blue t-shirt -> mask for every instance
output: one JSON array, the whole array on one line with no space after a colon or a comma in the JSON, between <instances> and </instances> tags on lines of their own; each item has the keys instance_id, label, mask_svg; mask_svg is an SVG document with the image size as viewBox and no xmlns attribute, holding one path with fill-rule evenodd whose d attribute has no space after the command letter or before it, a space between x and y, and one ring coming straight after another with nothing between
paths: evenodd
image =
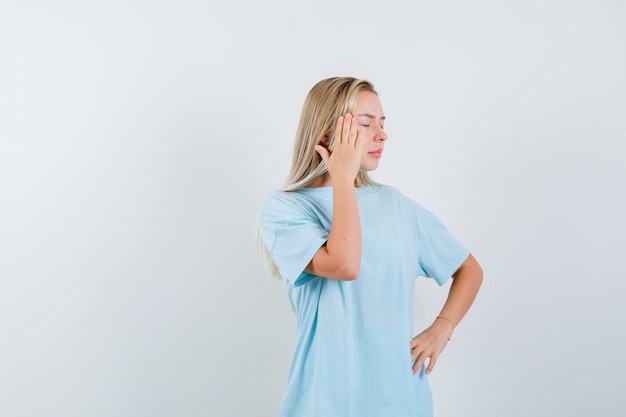
<instances>
[{"instance_id":1,"label":"blue t-shirt","mask_svg":"<svg viewBox=\"0 0 626 417\"><path fill-rule=\"evenodd\" d=\"M385 186L364 186L356 189L362 233L362 252L359 278L353 281L341 281L323 278L309 274L304 270L316 252L327 241L332 219L332 187L306 188L291 192L274 192L264 198L260 207L260 228L263 241L287 286L289 298L297 323L295 346L286 391L280 410L280 417L419 417L432 415L432 396L423 368L416 375L412 375L409 343L412 337L413 296L415 279L419 276L431 277L440 285L444 284L470 254L431 213L393 188Z\"/></svg>"}]
</instances>

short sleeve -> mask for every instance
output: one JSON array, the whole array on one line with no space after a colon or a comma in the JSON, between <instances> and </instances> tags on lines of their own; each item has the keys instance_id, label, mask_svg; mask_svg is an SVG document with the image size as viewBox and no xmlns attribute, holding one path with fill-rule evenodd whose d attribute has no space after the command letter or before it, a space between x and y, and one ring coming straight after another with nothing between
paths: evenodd
<instances>
[{"instance_id":1,"label":"short sleeve","mask_svg":"<svg viewBox=\"0 0 626 417\"><path fill-rule=\"evenodd\" d=\"M420 275L432 278L440 285L446 283L451 276L469 256L469 250L457 240L437 218L432 213L417 204L416 209L418 232L420 241L419 264L421 271Z\"/></svg>"},{"instance_id":2,"label":"short sleeve","mask_svg":"<svg viewBox=\"0 0 626 417\"><path fill-rule=\"evenodd\" d=\"M264 244L277 267L281 276L289 285L299 286L316 277L303 271L320 247L324 245L328 238L328 231L323 228L319 220L311 211L306 209L297 199L288 192L274 192L265 197L260 204L259 219L261 236Z\"/></svg>"}]
</instances>

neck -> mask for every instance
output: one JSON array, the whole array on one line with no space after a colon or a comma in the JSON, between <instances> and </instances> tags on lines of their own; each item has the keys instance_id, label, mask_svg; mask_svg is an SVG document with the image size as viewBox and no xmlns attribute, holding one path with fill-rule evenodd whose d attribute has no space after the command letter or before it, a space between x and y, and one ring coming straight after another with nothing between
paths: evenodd
<instances>
[{"instance_id":1,"label":"neck","mask_svg":"<svg viewBox=\"0 0 626 417\"><path fill-rule=\"evenodd\" d=\"M332 186L332 179L330 175L326 172L318 177L309 184L308 187L312 188L328 186Z\"/></svg>"},{"instance_id":2,"label":"neck","mask_svg":"<svg viewBox=\"0 0 626 417\"><path fill-rule=\"evenodd\" d=\"M311 182L307 187L312 188L322 187L329 186L333 186L333 183L332 178L328 172L326 172ZM354 185L356 188L357 184L356 179L355 178Z\"/></svg>"}]
</instances>

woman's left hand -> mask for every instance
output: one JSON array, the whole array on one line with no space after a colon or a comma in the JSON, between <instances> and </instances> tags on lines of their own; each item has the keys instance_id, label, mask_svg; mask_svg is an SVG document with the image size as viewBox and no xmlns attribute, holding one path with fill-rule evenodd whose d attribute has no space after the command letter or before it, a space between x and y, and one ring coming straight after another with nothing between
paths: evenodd
<instances>
[{"instance_id":1,"label":"woman's left hand","mask_svg":"<svg viewBox=\"0 0 626 417\"><path fill-rule=\"evenodd\" d=\"M451 323L441 320L436 320L433 324L422 332L413 338L410 343L411 357L413 364L412 369L414 376L428 358L428 364L426 370L426 374L430 374L434 367L439 356L447 344L451 336L454 329Z\"/></svg>"}]
</instances>

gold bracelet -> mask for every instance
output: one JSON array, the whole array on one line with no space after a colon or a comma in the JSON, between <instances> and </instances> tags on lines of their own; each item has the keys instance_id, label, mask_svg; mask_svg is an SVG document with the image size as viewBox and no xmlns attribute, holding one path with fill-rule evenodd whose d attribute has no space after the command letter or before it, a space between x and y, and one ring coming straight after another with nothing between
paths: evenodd
<instances>
[{"instance_id":1,"label":"gold bracelet","mask_svg":"<svg viewBox=\"0 0 626 417\"><path fill-rule=\"evenodd\" d=\"M451 320L443 316L440 315L435 318L438 318L443 319L448 321L449 322L450 322L453 327L453 331L454 330L456 326L455 325Z\"/></svg>"}]
</instances>

